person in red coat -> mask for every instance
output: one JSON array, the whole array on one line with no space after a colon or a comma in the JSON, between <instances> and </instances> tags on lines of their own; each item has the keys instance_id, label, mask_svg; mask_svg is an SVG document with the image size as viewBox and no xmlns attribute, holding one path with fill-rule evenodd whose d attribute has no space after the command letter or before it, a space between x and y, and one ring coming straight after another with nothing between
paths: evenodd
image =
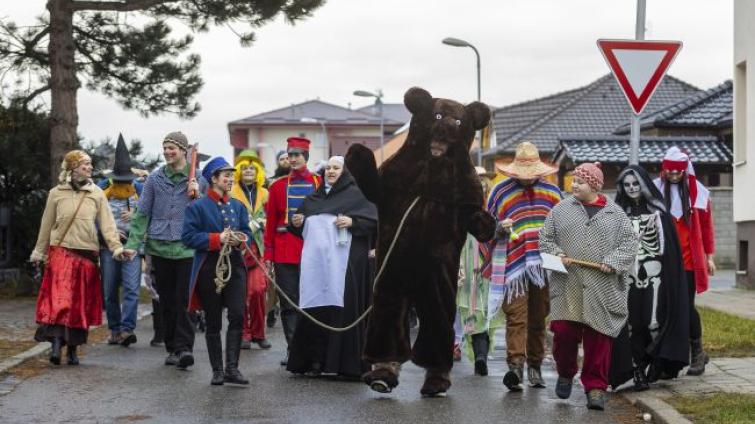
<instances>
[{"instance_id":1,"label":"person in red coat","mask_svg":"<svg viewBox=\"0 0 755 424\"><path fill-rule=\"evenodd\" d=\"M697 181L690 157L675 146L668 149L663 160L661 174L654 182L664 196L664 201L674 220L680 243L687 280L689 297L691 362L687 372L688 375L702 375L709 358L702 348L702 328L699 314L694 305L695 294L704 293L708 287L708 276L714 274L716 269L714 261L714 234L711 205L709 190Z\"/></svg>"},{"instance_id":2,"label":"person in red coat","mask_svg":"<svg viewBox=\"0 0 755 424\"><path fill-rule=\"evenodd\" d=\"M309 156L310 141L306 138L290 137L287 141L287 150L290 167L289 174L279 178L270 185L268 201L265 207L267 220L264 235L264 257L267 269L273 268L277 285L294 303L298 304L301 253L304 241L289 232L287 227L291 222L292 216L307 196L314 192L320 184L318 177L310 173L306 166ZM287 343L290 345L295 329L298 316L294 305L281 298L281 321ZM287 365L288 352L281 364Z\"/></svg>"}]
</instances>

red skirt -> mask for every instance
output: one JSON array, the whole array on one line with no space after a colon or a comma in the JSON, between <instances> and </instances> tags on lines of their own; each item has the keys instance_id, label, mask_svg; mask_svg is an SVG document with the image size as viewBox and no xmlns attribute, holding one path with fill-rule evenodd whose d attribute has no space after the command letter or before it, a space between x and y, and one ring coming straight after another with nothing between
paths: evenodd
<instances>
[{"instance_id":1,"label":"red skirt","mask_svg":"<svg viewBox=\"0 0 755 424\"><path fill-rule=\"evenodd\" d=\"M57 246L50 246L48 255L48 259L38 297L36 311L36 320L38 324L60 325L70 328L87 329L91 326L101 325L103 309L102 288L99 268L94 262L68 249Z\"/></svg>"}]
</instances>

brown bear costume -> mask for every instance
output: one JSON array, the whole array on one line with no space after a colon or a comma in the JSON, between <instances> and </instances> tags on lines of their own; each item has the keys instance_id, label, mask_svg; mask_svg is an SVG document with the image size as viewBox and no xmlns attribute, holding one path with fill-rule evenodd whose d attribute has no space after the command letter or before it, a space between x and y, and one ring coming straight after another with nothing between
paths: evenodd
<instances>
[{"instance_id":1,"label":"brown bear costume","mask_svg":"<svg viewBox=\"0 0 755 424\"><path fill-rule=\"evenodd\" d=\"M449 372L453 364L454 317L460 254L468 232L483 243L494 236L495 220L483 208L484 201L482 188L469 154L475 131L484 128L490 120L490 109L478 101L465 106L452 100L434 98L426 91L417 87L407 90L404 99L405 105L412 114L408 136L403 146L377 170L372 151L361 145L353 145L347 153L346 163L367 198L377 205L379 216L377 255L379 269L405 213L416 197L420 199L408 216L383 273L374 290L373 309L368 324L364 359L374 366L363 378L374 390L385 393L397 386L400 364L410 359L428 372L421 393L427 396L443 396L450 386ZM419 332L414 346L410 346L406 314L411 306L415 306L420 322Z\"/></svg>"}]
</instances>

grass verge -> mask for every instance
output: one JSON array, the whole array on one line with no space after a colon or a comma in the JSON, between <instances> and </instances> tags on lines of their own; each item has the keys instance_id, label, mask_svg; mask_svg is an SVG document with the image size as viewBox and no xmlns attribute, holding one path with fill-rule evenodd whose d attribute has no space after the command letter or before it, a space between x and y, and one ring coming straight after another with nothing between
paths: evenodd
<instances>
[{"instance_id":1,"label":"grass verge","mask_svg":"<svg viewBox=\"0 0 755 424\"><path fill-rule=\"evenodd\" d=\"M721 393L710 396L677 396L666 400L682 414L692 421L697 424L747 424L755 422L755 394L728 394Z\"/></svg>"},{"instance_id":2,"label":"grass verge","mask_svg":"<svg viewBox=\"0 0 755 424\"><path fill-rule=\"evenodd\" d=\"M755 321L703 307L698 308L702 320L704 349L711 357L750 357L755 356Z\"/></svg>"}]
</instances>

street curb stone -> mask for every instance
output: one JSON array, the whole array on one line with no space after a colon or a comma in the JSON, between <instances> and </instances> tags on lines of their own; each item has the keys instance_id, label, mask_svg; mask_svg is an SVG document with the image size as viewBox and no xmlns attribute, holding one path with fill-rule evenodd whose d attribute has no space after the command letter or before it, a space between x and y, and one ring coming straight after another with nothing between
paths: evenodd
<instances>
[{"instance_id":1,"label":"street curb stone","mask_svg":"<svg viewBox=\"0 0 755 424\"><path fill-rule=\"evenodd\" d=\"M0 362L0 374L10 369L33 357L47 353L50 348L50 344L47 342L41 342L29 349ZM152 313L152 309L140 312L137 318L137 322L141 320ZM99 328L100 326L91 327L91 329Z\"/></svg>"},{"instance_id":2,"label":"street curb stone","mask_svg":"<svg viewBox=\"0 0 755 424\"><path fill-rule=\"evenodd\" d=\"M652 394L646 393L626 393L622 395L639 409L652 415L652 419L654 423L663 424L692 424L692 422L679 413L675 408L660 398Z\"/></svg>"}]
</instances>

